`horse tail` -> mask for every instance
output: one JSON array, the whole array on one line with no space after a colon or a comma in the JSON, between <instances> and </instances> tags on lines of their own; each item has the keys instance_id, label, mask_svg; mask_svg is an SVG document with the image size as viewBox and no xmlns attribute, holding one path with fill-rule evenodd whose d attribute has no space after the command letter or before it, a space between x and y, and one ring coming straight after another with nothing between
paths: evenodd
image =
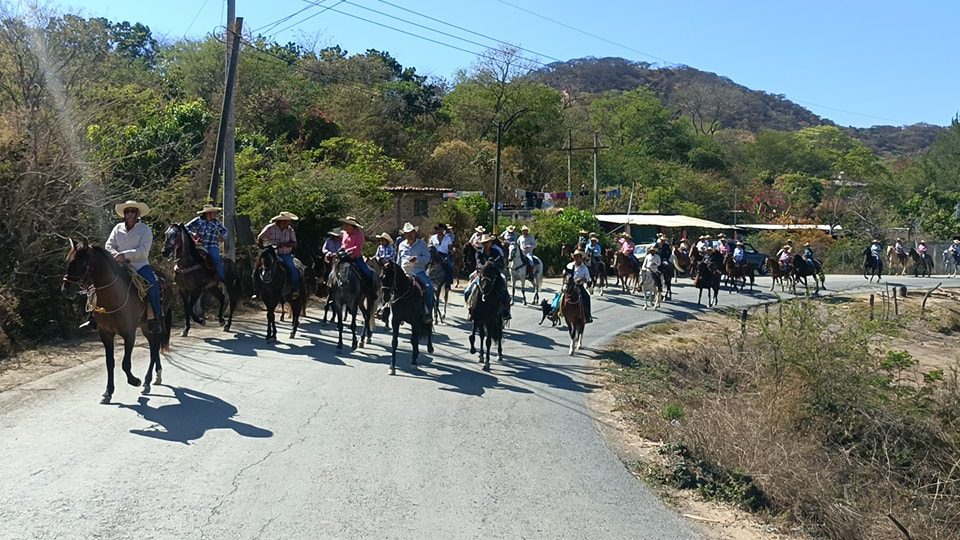
<instances>
[{"instance_id":1,"label":"horse tail","mask_svg":"<svg viewBox=\"0 0 960 540\"><path fill-rule=\"evenodd\" d=\"M172 329L172 317L173 319L172 309L167 309L167 310L163 318L163 331L161 337L161 345L160 347L161 351L169 351L170 347L170 341Z\"/></svg>"}]
</instances>

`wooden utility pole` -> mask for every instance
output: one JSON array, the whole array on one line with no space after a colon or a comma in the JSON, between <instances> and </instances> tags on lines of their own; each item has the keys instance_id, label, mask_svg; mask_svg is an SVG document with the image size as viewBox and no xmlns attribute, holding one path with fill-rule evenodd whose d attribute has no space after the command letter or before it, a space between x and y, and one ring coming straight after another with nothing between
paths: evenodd
<instances>
[{"instance_id":1,"label":"wooden utility pole","mask_svg":"<svg viewBox=\"0 0 960 540\"><path fill-rule=\"evenodd\" d=\"M224 225L228 232L225 242L226 257L236 260L236 229L235 225L236 205L235 182L236 178L235 159L235 140L236 136L235 113L235 99L230 99L227 108L227 124L223 148L224 152L224 188L223 199ZM236 17L235 0L227 0L227 37L226 64L228 71L225 77L225 84L231 85L235 93L237 61L231 61L233 57L238 57L240 44L239 38L243 20L238 21ZM233 81L230 81L230 69L233 69Z\"/></svg>"},{"instance_id":2,"label":"wooden utility pole","mask_svg":"<svg viewBox=\"0 0 960 540\"><path fill-rule=\"evenodd\" d=\"M598 205L598 163L600 146L599 143L599 132L594 132L593 159L593 213L596 214Z\"/></svg>"},{"instance_id":3,"label":"wooden utility pole","mask_svg":"<svg viewBox=\"0 0 960 540\"><path fill-rule=\"evenodd\" d=\"M567 153L567 192L572 191L572 162L573 150L572 129L568 130Z\"/></svg>"},{"instance_id":4,"label":"wooden utility pole","mask_svg":"<svg viewBox=\"0 0 960 540\"><path fill-rule=\"evenodd\" d=\"M493 214L493 231L494 235L499 234L498 227L499 206L500 202L499 198L500 194L501 174L502 137L504 130L503 122L498 122L497 127L496 147L495 176L494 201Z\"/></svg>"},{"instance_id":5,"label":"wooden utility pole","mask_svg":"<svg viewBox=\"0 0 960 540\"><path fill-rule=\"evenodd\" d=\"M228 113L233 99L234 83L236 75L236 69L239 53L239 43L242 26L242 18L237 18L229 40L232 44L232 53L227 64L227 75L219 125L215 155L215 160L210 184L209 197L211 203L215 203L218 198L218 192L223 171L228 122ZM234 218L231 214L229 224L224 223L228 228L228 238L235 236L234 231L229 228ZM231 195L230 199L231 209L233 208L233 198L234 186L231 178L229 187ZM224 200L228 199L225 192Z\"/></svg>"}]
</instances>

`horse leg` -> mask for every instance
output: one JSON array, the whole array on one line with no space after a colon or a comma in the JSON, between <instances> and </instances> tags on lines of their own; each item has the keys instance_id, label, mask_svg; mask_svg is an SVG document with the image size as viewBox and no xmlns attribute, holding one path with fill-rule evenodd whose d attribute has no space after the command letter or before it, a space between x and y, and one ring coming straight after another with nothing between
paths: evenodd
<instances>
[{"instance_id":1,"label":"horse leg","mask_svg":"<svg viewBox=\"0 0 960 540\"><path fill-rule=\"evenodd\" d=\"M428 353L433 354L434 352L434 347L432 341L432 332L433 328L432 325L426 325L425 332L426 332L428 348Z\"/></svg>"},{"instance_id":2,"label":"horse leg","mask_svg":"<svg viewBox=\"0 0 960 540\"><path fill-rule=\"evenodd\" d=\"M469 337L470 349L470 354L476 354L475 343L475 338L477 331L477 322L475 319L473 322L472 329L471 333Z\"/></svg>"},{"instance_id":3,"label":"horse leg","mask_svg":"<svg viewBox=\"0 0 960 540\"><path fill-rule=\"evenodd\" d=\"M132 386L140 386L141 381L132 374L132 364L131 360L135 339L135 328L134 330L123 336L124 350L124 356L121 365L123 371L127 377L128 384Z\"/></svg>"},{"instance_id":4,"label":"horse leg","mask_svg":"<svg viewBox=\"0 0 960 540\"><path fill-rule=\"evenodd\" d=\"M180 293L181 300L184 307L185 317L184 328L181 333L181 337L187 337L191 327L191 321L195 300L192 293L181 290Z\"/></svg>"},{"instance_id":5,"label":"horse leg","mask_svg":"<svg viewBox=\"0 0 960 540\"><path fill-rule=\"evenodd\" d=\"M493 333L492 330L487 334L485 341L486 347L486 352L484 364L482 371L490 371L490 360L491 348L493 339L492 336Z\"/></svg>"},{"instance_id":6,"label":"horse leg","mask_svg":"<svg viewBox=\"0 0 960 540\"><path fill-rule=\"evenodd\" d=\"M147 336L150 359L147 371L143 381L142 393L147 394L150 392L153 379L153 371L156 367L158 383L159 385L160 363L159 353L161 337L153 334Z\"/></svg>"},{"instance_id":7,"label":"horse leg","mask_svg":"<svg viewBox=\"0 0 960 540\"><path fill-rule=\"evenodd\" d=\"M271 302L266 304L267 312L266 314L267 324L266 340L268 343L275 338L275 326L276 328L275 315L276 303Z\"/></svg>"},{"instance_id":8,"label":"horse leg","mask_svg":"<svg viewBox=\"0 0 960 540\"><path fill-rule=\"evenodd\" d=\"M421 323L419 324L411 324L411 343L412 349L411 362L411 366L415 367L418 366L419 346L422 326L425 326Z\"/></svg>"},{"instance_id":9,"label":"horse leg","mask_svg":"<svg viewBox=\"0 0 960 540\"><path fill-rule=\"evenodd\" d=\"M357 309L354 305L350 311L351 317L351 328L352 336L351 349L356 350L358 346L358 339L356 333L356 323Z\"/></svg>"},{"instance_id":10,"label":"horse leg","mask_svg":"<svg viewBox=\"0 0 960 540\"><path fill-rule=\"evenodd\" d=\"M579 325L579 321L572 321L568 326L570 327L568 329L570 337L569 355L574 356L577 334L577 329Z\"/></svg>"},{"instance_id":11,"label":"horse leg","mask_svg":"<svg viewBox=\"0 0 960 540\"><path fill-rule=\"evenodd\" d=\"M109 404L114 390L114 369L115 365L114 350L114 334L108 333L101 329L99 333L101 341L104 347L105 355L105 360L107 375L107 382L106 389L101 400L100 404Z\"/></svg>"},{"instance_id":12,"label":"horse leg","mask_svg":"<svg viewBox=\"0 0 960 540\"><path fill-rule=\"evenodd\" d=\"M297 299L292 301L290 305L291 306L292 328L289 336L291 339L295 338L298 329L300 316L301 312L301 299Z\"/></svg>"},{"instance_id":13,"label":"horse leg","mask_svg":"<svg viewBox=\"0 0 960 540\"><path fill-rule=\"evenodd\" d=\"M224 313L226 298L218 285L217 287L210 289L210 293L215 297L218 302L218 322L221 326L225 324Z\"/></svg>"},{"instance_id":14,"label":"horse leg","mask_svg":"<svg viewBox=\"0 0 960 540\"><path fill-rule=\"evenodd\" d=\"M337 349L340 350L343 348L343 325L344 307L339 305L338 301L334 306L334 316L336 320L338 331L338 340Z\"/></svg>"},{"instance_id":15,"label":"horse leg","mask_svg":"<svg viewBox=\"0 0 960 540\"><path fill-rule=\"evenodd\" d=\"M395 317L393 321L393 327L392 340L391 344L392 348L391 362L389 370L389 375L395 375L396 371L396 354L398 343L399 328L401 323L398 317Z\"/></svg>"}]
</instances>

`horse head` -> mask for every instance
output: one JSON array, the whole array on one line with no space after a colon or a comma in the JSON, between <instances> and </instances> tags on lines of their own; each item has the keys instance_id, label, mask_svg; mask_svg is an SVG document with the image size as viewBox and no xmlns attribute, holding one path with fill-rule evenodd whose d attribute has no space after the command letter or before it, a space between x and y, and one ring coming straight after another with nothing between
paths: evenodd
<instances>
[{"instance_id":1,"label":"horse head","mask_svg":"<svg viewBox=\"0 0 960 540\"><path fill-rule=\"evenodd\" d=\"M169 260L178 256L178 255L183 243L181 231L182 224L176 223L171 225L164 231L164 246L161 255Z\"/></svg>"},{"instance_id":2,"label":"horse head","mask_svg":"<svg viewBox=\"0 0 960 540\"><path fill-rule=\"evenodd\" d=\"M260 264L258 274L261 281L265 284L270 284L273 280L275 276L277 267L280 263L280 258L276 251L276 247L272 245L268 245L262 248L259 256Z\"/></svg>"},{"instance_id":3,"label":"horse head","mask_svg":"<svg viewBox=\"0 0 960 540\"><path fill-rule=\"evenodd\" d=\"M66 259L67 267L62 280L61 293L68 294L68 285L75 285L77 289L74 292L78 294L90 287L89 279L90 277L92 248L85 238L82 243L76 242L71 238L69 241L70 248L67 254Z\"/></svg>"}]
</instances>

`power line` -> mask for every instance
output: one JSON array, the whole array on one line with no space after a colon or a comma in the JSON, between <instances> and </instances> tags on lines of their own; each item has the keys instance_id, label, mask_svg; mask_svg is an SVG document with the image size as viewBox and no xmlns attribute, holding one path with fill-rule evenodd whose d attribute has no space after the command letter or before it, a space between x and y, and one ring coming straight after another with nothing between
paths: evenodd
<instances>
[{"instance_id":1,"label":"power line","mask_svg":"<svg viewBox=\"0 0 960 540\"><path fill-rule=\"evenodd\" d=\"M499 2L529 14L577 32L588 36L625 49L650 58L657 60L666 64L676 64L676 63L636 49L632 47L613 41L593 33L583 30L546 16L504 0L496 0Z\"/></svg>"},{"instance_id":2,"label":"power line","mask_svg":"<svg viewBox=\"0 0 960 540\"><path fill-rule=\"evenodd\" d=\"M208 0L204 0L199 9L196 13L194 17L193 17L183 35L184 39L185 39L190 30L197 19L204 9L207 4Z\"/></svg>"},{"instance_id":3,"label":"power line","mask_svg":"<svg viewBox=\"0 0 960 540\"><path fill-rule=\"evenodd\" d=\"M821 108L858 116L897 123L903 125L910 124L910 122L889 118L860 113L838 108L822 105L798 99L791 100L808 105Z\"/></svg>"},{"instance_id":4,"label":"power line","mask_svg":"<svg viewBox=\"0 0 960 540\"><path fill-rule=\"evenodd\" d=\"M255 34L261 30L274 27L296 16L303 12L318 6L318 3L313 5L309 5L286 16L280 18L272 22L257 28L251 29L251 34ZM320 4L321 3L327 0L320 0Z\"/></svg>"},{"instance_id":5,"label":"power line","mask_svg":"<svg viewBox=\"0 0 960 540\"><path fill-rule=\"evenodd\" d=\"M412 14L417 15L424 18L471 34L480 37L502 44L511 46L534 55L550 59L559 62L563 62L563 60L539 52L524 48L506 41L478 32L441 20L423 13L412 10L385 0L376 0L382 3Z\"/></svg>"},{"instance_id":6,"label":"power line","mask_svg":"<svg viewBox=\"0 0 960 540\"><path fill-rule=\"evenodd\" d=\"M299 25L309 20L326 12L343 3L346 0L339 0L338 2L330 6L326 7L318 12L304 18L297 22L287 26L279 30L274 31L271 37L279 34L283 32ZM320 4L316 2L306 2L318 8Z\"/></svg>"}]
</instances>

